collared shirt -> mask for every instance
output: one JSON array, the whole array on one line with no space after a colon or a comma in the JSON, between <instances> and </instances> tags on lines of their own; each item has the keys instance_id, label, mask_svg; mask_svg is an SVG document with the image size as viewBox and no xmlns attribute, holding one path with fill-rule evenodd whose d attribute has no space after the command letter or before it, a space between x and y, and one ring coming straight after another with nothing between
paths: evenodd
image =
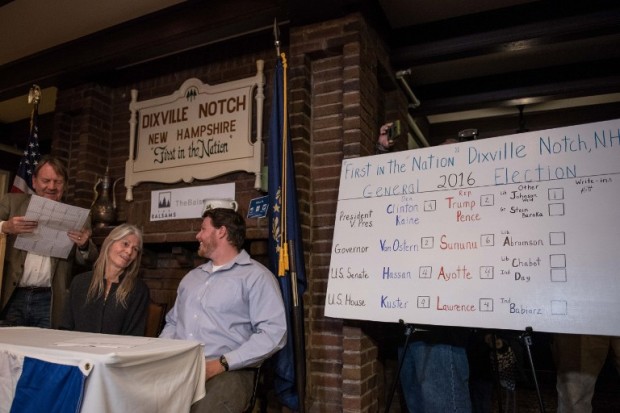
<instances>
[{"instance_id":1,"label":"collared shirt","mask_svg":"<svg viewBox=\"0 0 620 413\"><path fill-rule=\"evenodd\" d=\"M258 364L284 346L286 342L286 322L284 306L280 290L274 275L265 267L251 258L245 251L241 251L233 260L214 272L211 261L189 272L180 283L175 304L166 317L166 324L160 336L164 338L195 340L204 344L204 351L206 359L215 359L224 354L232 370Z\"/></svg>"},{"instance_id":2,"label":"collared shirt","mask_svg":"<svg viewBox=\"0 0 620 413\"><path fill-rule=\"evenodd\" d=\"M28 251L24 264L24 271L19 283L19 287L51 287L51 260L49 256L42 256Z\"/></svg>"}]
</instances>

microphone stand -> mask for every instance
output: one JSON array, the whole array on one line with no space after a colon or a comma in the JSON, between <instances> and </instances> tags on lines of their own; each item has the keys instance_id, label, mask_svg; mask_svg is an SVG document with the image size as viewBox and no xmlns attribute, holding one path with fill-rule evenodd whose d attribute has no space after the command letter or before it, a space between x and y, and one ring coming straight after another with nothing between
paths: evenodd
<instances>
[{"instance_id":1,"label":"microphone stand","mask_svg":"<svg viewBox=\"0 0 620 413\"><path fill-rule=\"evenodd\" d=\"M398 323L405 326L405 339L403 352L402 356L399 361L397 370L386 402L386 406L384 412L389 413L394 395L399 381L400 374L403 364L410 339L412 335L415 331L413 324L404 323L404 322L401 318Z\"/></svg>"},{"instance_id":2,"label":"microphone stand","mask_svg":"<svg viewBox=\"0 0 620 413\"><path fill-rule=\"evenodd\" d=\"M530 367L532 371L533 379L537 393L540 410L541 413L545 413L544 405L541 394L537 379L536 373L530 348L532 344L532 327L527 326L525 331L520 337L525 345L529 359Z\"/></svg>"}]
</instances>

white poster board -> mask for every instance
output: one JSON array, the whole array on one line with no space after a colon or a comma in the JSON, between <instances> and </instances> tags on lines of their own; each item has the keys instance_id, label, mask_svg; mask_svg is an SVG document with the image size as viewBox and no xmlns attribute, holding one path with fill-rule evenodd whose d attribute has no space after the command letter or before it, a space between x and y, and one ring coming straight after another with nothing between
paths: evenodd
<instances>
[{"instance_id":1,"label":"white poster board","mask_svg":"<svg viewBox=\"0 0 620 413\"><path fill-rule=\"evenodd\" d=\"M620 120L602 122L347 160L343 161L324 315L331 317L380 321L522 330L530 326L535 331L620 335L620 222L617 211L620 204Z\"/></svg>"}]
</instances>

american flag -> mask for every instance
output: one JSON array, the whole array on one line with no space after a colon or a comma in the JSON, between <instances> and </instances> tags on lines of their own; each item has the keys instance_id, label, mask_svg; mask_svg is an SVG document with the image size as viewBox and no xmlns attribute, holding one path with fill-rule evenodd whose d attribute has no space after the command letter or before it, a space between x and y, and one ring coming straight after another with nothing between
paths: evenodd
<instances>
[{"instance_id":1,"label":"american flag","mask_svg":"<svg viewBox=\"0 0 620 413\"><path fill-rule=\"evenodd\" d=\"M34 193L32 182L34 171L39 161L41 156L39 148L38 135L38 105L35 104L32 113L30 125L30 130L27 148L25 149L16 174L11 191L11 192Z\"/></svg>"}]
</instances>

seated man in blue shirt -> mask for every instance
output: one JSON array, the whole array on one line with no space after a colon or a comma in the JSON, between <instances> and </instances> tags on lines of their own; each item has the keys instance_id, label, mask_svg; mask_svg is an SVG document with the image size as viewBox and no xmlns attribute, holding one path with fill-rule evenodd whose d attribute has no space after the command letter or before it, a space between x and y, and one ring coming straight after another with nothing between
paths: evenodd
<instances>
[{"instance_id":1,"label":"seated man in blue shirt","mask_svg":"<svg viewBox=\"0 0 620 413\"><path fill-rule=\"evenodd\" d=\"M195 238L200 242L198 254L211 260L192 270L181 280L175 304L166 317L166 324L160 336L164 338L196 340L204 344L206 375L206 396L192 406L191 412L242 412L248 407L253 391L254 371L244 368L258 365L284 346L286 341L286 323L284 306L280 290L274 275L265 267L251 258L242 248L245 240L245 222L242 216L233 209L221 208L211 209L207 202L200 231Z\"/></svg>"}]
</instances>

